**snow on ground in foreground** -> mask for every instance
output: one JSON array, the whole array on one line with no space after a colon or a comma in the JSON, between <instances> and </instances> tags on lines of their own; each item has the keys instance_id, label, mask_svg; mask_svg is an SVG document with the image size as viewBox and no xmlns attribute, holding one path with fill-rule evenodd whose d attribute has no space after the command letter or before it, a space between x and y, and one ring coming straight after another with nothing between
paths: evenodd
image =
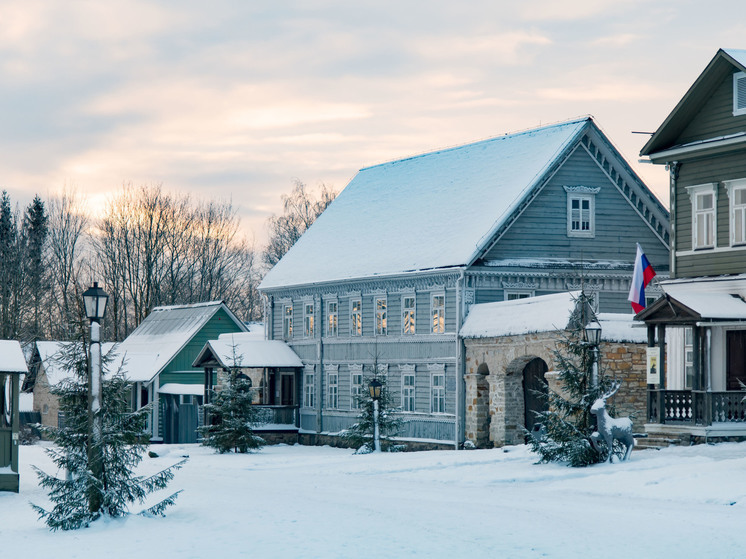
<instances>
[{"instance_id":1,"label":"snow on ground in foreground","mask_svg":"<svg viewBox=\"0 0 746 559\"><path fill-rule=\"evenodd\" d=\"M326 447L272 446L250 455L219 455L197 445L153 446L160 458L143 460L143 471L153 471L177 461L181 455L189 454L189 463L177 473L171 489L185 489L166 518L131 517L94 523L90 529L50 533L28 505L29 501L44 505L45 493L37 487L31 463L51 472L51 464L41 446L21 447L21 494L0 493L0 547L3 557L125 558L338 557L507 557L514 558L639 557L704 557L733 558L746 556L746 542L742 536L746 512L746 443L719 445L633 452L631 462L574 469L558 465L534 465L535 457L524 447L466 451L444 451L356 456L347 450Z\"/></svg>"}]
</instances>

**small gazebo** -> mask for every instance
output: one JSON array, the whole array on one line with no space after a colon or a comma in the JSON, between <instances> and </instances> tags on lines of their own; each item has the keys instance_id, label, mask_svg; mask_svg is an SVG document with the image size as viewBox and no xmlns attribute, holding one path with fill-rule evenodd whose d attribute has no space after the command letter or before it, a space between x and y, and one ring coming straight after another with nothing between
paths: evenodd
<instances>
[{"instance_id":1,"label":"small gazebo","mask_svg":"<svg viewBox=\"0 0 746 559\"><path fill-rule=\"evenodd\" d=\"M19 492L18 454L19 448L19 391L20 375L28 372L26 363L19 341L0 340L0 491Z\"/></svg>"}]
</instances>

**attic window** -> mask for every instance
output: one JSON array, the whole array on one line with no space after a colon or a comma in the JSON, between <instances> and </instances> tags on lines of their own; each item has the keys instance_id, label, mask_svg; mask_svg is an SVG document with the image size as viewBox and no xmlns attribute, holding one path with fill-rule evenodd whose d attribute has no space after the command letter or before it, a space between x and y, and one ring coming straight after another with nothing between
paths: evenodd
<instances>
[{"instance_id":1,"label":"attic window","mask_svg":"<svg viewBox=\"0 0 746 559\"><path fill-rule=\"evenodd\" d=\"M746 73L742 72L738 72L733 75L733 115L736 116L746 114Z\"/></svg>"},{"instance_id":2,"label":"attic window","mask_svg":"<svg viewBox=\"0 0 746 559\"><path fill-rule=\"evenodd\" d=\"M591 238L595 236L595 197L600 189L583 186L563 186L567 194L567 235L570 237L587 237Z\"/></svg>"}]
</instances>

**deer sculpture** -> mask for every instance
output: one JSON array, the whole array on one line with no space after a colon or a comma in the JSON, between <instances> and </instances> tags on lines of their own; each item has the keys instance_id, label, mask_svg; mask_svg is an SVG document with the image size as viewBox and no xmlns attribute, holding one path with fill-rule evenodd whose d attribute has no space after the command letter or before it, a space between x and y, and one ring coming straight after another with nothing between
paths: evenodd
<instances>
[{"instance_id":1,"label":"deer sculpture","mask_svg":"<svg viewBox=\"0 0 746 559\"><path fill-rule=\"evenodd\" d=\"M626 451L622 460L627 460L630 456L635 444L632 428L632 422L629 417L617 418L612 418L606 410L606 400L615 394L621 385L620 381L613 384L611 390L596 400L590 410L592 414L596 416L598 430L591 435L591 441L596 450L600 450L598 444L599 439L602 439L605 443L609 453L609 462L612 463L613 453L613 441L617 440L626 446Z\"/></svg>"}]
</instances>

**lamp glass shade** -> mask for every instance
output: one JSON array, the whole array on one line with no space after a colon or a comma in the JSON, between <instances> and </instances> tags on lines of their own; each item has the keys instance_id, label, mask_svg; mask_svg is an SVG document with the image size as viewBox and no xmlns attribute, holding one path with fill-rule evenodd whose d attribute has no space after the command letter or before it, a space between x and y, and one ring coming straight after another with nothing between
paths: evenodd
<instances>
[{"instance_id":1,"label":"lamp glass shade","mask_svg":"<svg viewBox=\"0 0 746 559\"><path fill-rule=\"evenodd\" d=\"M100 287L99 287L97 282L94 282L93 286L91 287L83 293L83 297L86 317L90 320L99 321L103 319L108 301L108 294Z\"/></svg>"},{"instance_id":2,"label":"lamp glass shade","mask_svg":"<svg viewBox=\"0 0 746 559\"><path fill-rule=\"evenodd\" d=\"M381 391L382 383L378 380L374 378L369 385L370 395L373 400L380 400L381 396Z\"/></svg>"},{"instance_id":3,"label":"lamp glass shade","mask_svg":"<svg viewBox=\"0 0 746 559\"><path fill-rule=\"evenodd\" d=\"M585 341L593 345L599 345L601 339L601 335L602 329L600 324L596 321L595 321L588 324L584 329Z\"/></svg>"}]
</instances>

